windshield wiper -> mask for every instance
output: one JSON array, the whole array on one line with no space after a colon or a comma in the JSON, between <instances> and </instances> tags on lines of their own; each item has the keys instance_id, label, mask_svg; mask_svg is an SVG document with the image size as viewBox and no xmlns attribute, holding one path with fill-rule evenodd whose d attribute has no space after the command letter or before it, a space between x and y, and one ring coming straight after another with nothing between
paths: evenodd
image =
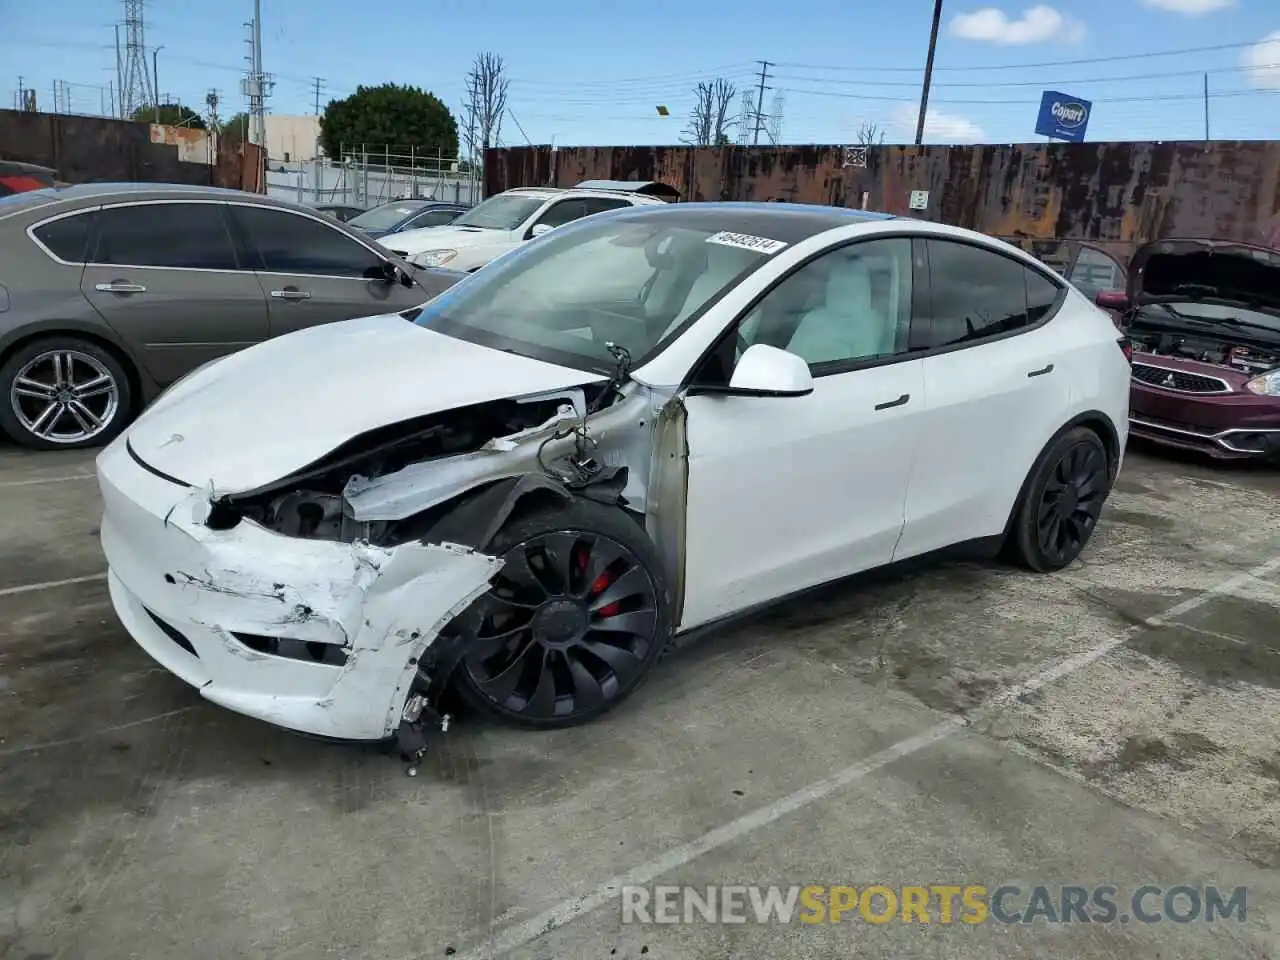
<instances>
[{"instance_id":1,"label":"windshield wiper","mask_svg":"<svg viewBox=\"0 0 1280 960\"><path fill-rule=\"evenodd\" d=\"M1209 325L1221 325L1233 327L1246 327L1264 330L1275 334L1280 335L1280 328L1274 325L1255 321L1245 320L1235 317L1208 317L1181 312L1169 305L1161 303L1155 304L1180 320L1186 320Z\"/></svg>"}]
</instances>

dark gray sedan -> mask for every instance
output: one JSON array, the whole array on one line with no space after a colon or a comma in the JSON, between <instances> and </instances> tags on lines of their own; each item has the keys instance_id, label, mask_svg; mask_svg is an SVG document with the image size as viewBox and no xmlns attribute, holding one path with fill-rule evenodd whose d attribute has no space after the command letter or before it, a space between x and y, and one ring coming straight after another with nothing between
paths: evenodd
<instances>
[{"instance_id":1,"label":"dark gray sedan","mask_svg":"<svg viewBox=\"0 0 1280 960\"><path fill-rule=\"evenodd\" d=\"M23 193L0 199L0 429L21 445L45 449L99 446L109 441L159 392L198 366L266 339L318 324L399 311L421 304L464 275L413 267L359 232L304 207L258 195L219 189L147 184L86 184Z\"/></svg>"}]
</instances>

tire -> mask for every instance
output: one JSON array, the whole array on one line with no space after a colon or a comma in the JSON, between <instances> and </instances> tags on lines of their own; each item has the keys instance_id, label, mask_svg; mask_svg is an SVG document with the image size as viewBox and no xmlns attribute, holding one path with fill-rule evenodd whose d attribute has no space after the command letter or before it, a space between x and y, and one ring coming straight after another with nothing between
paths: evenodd
<instances>
[{"instance_id":1,"label":"tire","mask_svg":"<svg viewBox=\"0 0 1280 960\"><path fill-rule=\"evenodd\" d=\"M1047 447L1033 468L1016 511L1007 546L1007 556L1013 561L1034 571L1044 573L1064 569L1078 557L1095 528L1102 506L1110 492L1111 479L1109 456L1105 445L1097 433L1086 427L1074 427L1060 436Z\"/></svg>"},{"instance_id":2,"label":"tire","mask_svg":"<svg viewBox=\"0 0 1280 960\"><path fill-rule=\"evenodd\" d=\"M615 708L640 687L671 639L669 594L659 553L642 528L617 508L574 497L568 504L543 507L514 519L498 533L485 552L506 559L491 588L464 615L475 632L454 674L456 687L472 706L506 723L536 729L558 729L588 722Z\"/></svg>"},{"instance_id":3,"label":"tire","mask_svg":"<svg viewBox=\"0 0 1280 960\"><path fill-rule=\"evenodd\" d=\"M102 446L114 439L129 423L133 401L129 378L120 361L109 351L91 341L72 336L40 338L17 349L0 368L0 427L15 443L33 449L80 449ZM66 388L78 386L78 394L56 387L60 375ZM36 393L38 385L45 385L48 399ZM53 419L41 421L41 415L51 415ZM48 414L55 405L62 409Z\"/></svg>"}]
</instances>

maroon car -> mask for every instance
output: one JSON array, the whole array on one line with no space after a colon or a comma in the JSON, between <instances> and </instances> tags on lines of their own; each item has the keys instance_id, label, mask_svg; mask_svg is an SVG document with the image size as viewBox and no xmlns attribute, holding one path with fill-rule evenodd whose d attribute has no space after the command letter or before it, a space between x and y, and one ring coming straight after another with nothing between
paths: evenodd
<instances>
[{"instance_id":1,"label":"maroon car","mask_svg":"<svg viewBox=\"0 0 1280 960\"><path fill-rule=\"evenodd\" d=\"M1280 251L1233 241L1170 238L1141 246L1126 269L1098 248L1081 248L1066 273L1076 286L1095 296L1099 306L1118 313L1118 324L1131 340L1133 350L1130 434L1171 446L1197 450L1222 459L1280 457Z\"/></svg>"}]
</instances>

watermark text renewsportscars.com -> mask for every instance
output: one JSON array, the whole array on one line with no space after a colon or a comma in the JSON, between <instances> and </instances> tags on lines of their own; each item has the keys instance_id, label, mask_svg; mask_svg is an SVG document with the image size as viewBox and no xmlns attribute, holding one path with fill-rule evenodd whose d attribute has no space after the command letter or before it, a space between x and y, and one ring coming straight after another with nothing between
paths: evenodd
<instances>
[{"instance_id":1,"label":"watermark text renewsportscars.com","mask_svg":"<svg viewBox=\"0 0 1280 960\"><path fill-rule=\"evenodd\" d=\"M1210 886L1144 884L1125 890L1113 885L999 886L992 888L982 884L872 885L864 887L810 884L787 887L738 885L684 886L622 886L621 891L622 923L785 923L823 924L845 922L943 924L1073 924L1245 922L1247 887L1226 889Z\"/></svg>"}]
</instances>

